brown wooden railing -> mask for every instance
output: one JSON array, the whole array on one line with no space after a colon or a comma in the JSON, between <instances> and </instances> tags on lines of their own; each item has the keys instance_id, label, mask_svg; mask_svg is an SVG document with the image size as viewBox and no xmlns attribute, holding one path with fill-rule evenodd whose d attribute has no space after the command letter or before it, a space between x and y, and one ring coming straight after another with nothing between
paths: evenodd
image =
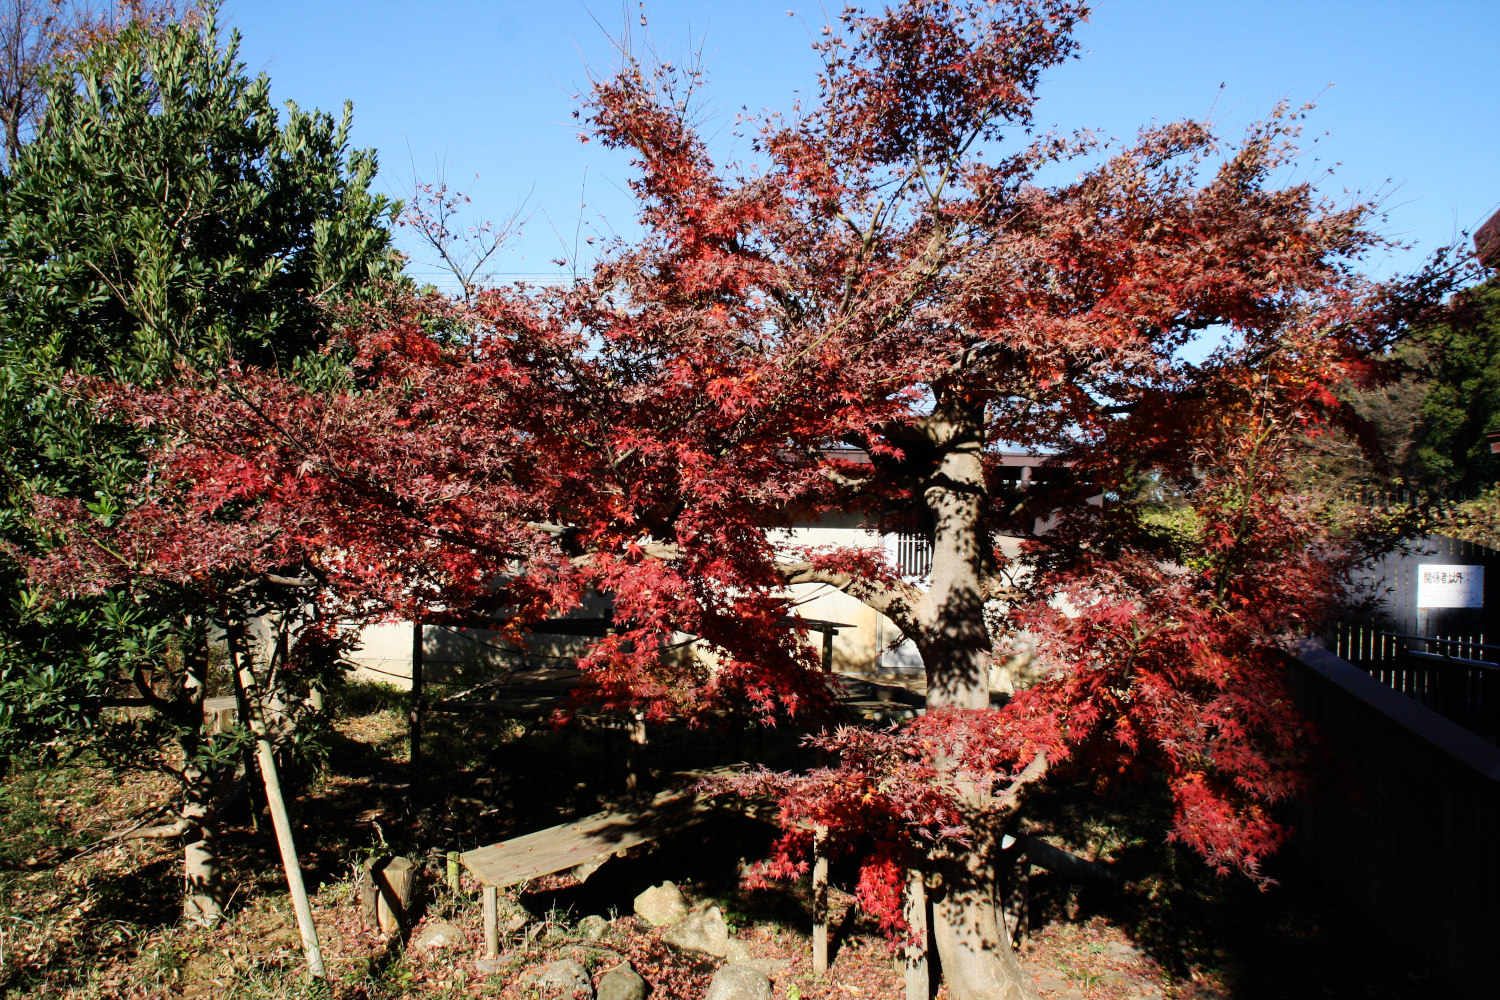
<instances>
[{"instance_id":1,"label":"brown wooden railing","mask_svg":"<svg viewBox=\"0 0 1500 1000\"><path fill-rule=\"evenodd\" d=\"M1394 947L1414 949L1452 978L1452 995L1474 1000L1496 996L1491 947L1500 936L1500 853L1493 848L1500 836L1500 749L1376 680L1373 675L1311 644L1300 650L1291 675L1298 706L1317 726L1333 759L1333 775L1296 809L1294 846L1328 886L1337 890L1363 915L1384 928Z\"/></svg>"}]
</instances>

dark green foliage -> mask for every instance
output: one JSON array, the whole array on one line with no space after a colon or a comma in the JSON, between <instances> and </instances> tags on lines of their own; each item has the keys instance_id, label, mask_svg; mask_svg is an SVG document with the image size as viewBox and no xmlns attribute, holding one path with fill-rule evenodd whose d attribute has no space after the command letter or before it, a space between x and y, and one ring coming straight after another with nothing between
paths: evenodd
<instances>
[{"instance_id":1,"label":"dark green foliage","mask_svg":"<svg viewBox=\"0 0 1500 1000\"><path fill-rule=\"evenodd\" d=\"M1466 496L1500 481L1500 457L1491 453L1485 433L1500 430L1500 279L1493 279L1457 294L1452 305L1453 321L1419 333L1415 339L1430 359L1432 377L1421 407L1422 422L1416 440L1416 453L1424 476L1430 484L1443 486Z\"/></svg>"},{"instance_id":2,"label":"dark green foliage","mask_svg":"<svg viewBox=\"0 0 1500 1000\"><path fill-rule=\"evenodd\" d=\"M211 24L201 33L178 26L150 35L135 29L75 67L55 84L39 136L22 153L0 197L6 347L25 346L45 361L144 380L168 376L177 359L213 364L232 354L250 364L286 366L318 345L323 322L319 305L392 269L386 222L392 206L367 190L376 166L372 151L348 151L349 106L341 121L288 104L283 116L271 105L268 78L248 79L236 59L237 37L221 50Z\"/></svg>"},{"instance_id":3,"label":"dark green foliage","mask_svg":"<svg viewBox=\"0 0 1500 1000\"><path fill-rule=\"evenodd\" d=\"M1360 436L1322 437L1307 443L1317 462L1311 483L1321 491L1343 491L1349 498L1373 496L1467 500L1500 482L1500 456L1491 454L1485 433L1500 430L1500 279L1493 279L1455 294L1445 306L1446 321L1411 330L1378 361L1390 380L1364 389L1345 384L1340 391L1364 432Z\"/></svg>"},{"instance_id":4,"label":"dark green foliage","mask_svg":"<svg viewBox=\"0 0 1500 1000\"><path fill-rule=\"evenodd\" d=\"M222 46L211 18L204 28L131 26L72 65L54 68L44 121L0 183L0 543L0 755L95 720L99 695L136 694L135 668L156 669L149 683L170 700L177 695L168 673L181 667L183 622L211 616L191 592L110 595L43 604L26 590L17 558L48 544L29 522L35 495L75 496L108 521L146 473L137 450L148 431L103 418L66 380L74 372L141 384L173 380L182 365L209 371L228 360L298 372L308 381L325 381L341 370L325 354L328 306L349 300L399 273L387 228L397 207L368 189L377 165L372 151L349 151L350 107L338 121L325 113L273 107L267 78L250 79L237 59L237 35Z\"/></svg>"}]
</instances>

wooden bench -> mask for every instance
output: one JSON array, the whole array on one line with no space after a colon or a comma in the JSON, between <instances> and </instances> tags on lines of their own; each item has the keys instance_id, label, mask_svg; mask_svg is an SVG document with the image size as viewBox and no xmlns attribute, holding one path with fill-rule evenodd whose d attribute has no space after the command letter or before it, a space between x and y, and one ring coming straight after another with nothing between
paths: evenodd
<instances>
[{"instance_id":1,"label":"wooden bench","mask_svg":"<svg viewBox=\"0 0 1500 1000\"><path fill-rule=\"evenodd\" d=\"M705 796L691 786L661 793L639 808L604 812L466 852L459 856L460 863L482 884L486 958L494 959L499 954L498 891L542 876L567 871L584 880L612 857L624 856L631 848L658 840L688 828L720 810L731 809L744 814L761 815L766 805L731 796ZM676 778L694 781L737 773L739 766L700 771L677 772Z\"/></svg>"}]
</instances>

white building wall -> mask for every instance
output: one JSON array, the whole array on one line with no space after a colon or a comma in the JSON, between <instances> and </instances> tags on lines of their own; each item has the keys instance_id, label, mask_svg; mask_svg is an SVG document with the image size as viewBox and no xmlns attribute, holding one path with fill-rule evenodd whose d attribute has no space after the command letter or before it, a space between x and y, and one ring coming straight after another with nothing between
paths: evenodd
<instances>
[{"instance_id":1,"label":"white building wall","mask_svg":"<svg viewBox=\"0 0 1500 1000\"><path fill-rule=\"evenodd\" d=\"M833 647L833 668L838 671L862 674L920 676L924 670L920 654L889 619L832 586L805 583L790 589L795 614L810 620L840 623ZM498 633L484 629L460 629L429 626L424 631L424 678L436 683L461 683L491 676L499 669L519 666L556 666L582 654L592 640L577 636L532 635L526 654L502 642ZM348 656L359 679L384 681L405 689L410 687L413 628L407 621L365 627L356 646ZM813 524L772 531L771 540L790 554L797 548L853 547L879 549L896 566L896 536L880 534L862 525L858 516L834 515ZM1002 538L999 545L1006 556L1014 559L1020 555L1020 539ZM608 606L597 600L579 615L605 615ZM808 632L806 641L821 649L823 637L819 632ZM925 587L926 579L913 577L908 581Z\"/></svg>"}]
</instances>

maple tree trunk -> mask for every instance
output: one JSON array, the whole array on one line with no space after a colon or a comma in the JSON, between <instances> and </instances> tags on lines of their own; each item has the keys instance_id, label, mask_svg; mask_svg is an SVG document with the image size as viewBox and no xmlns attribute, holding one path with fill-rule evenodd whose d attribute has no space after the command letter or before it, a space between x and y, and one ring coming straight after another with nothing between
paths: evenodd
<instances>
[{"instance_id":1,"label":"maple tree trunk","mask_svg":"<svg viewBox=\"0 0 1500 1000\"><path fill-rule=\"evenodd\" d=\"M988 541L984 536L981 511L985 502L985 485L982 464L982 414L958 413L928 418L926 430L942 454L936 469L924 485L924 500L935 523L928 610L917 624L919 634L913 637L926 663L928 708L984 709L989 707L988 672L991 644L984 621L983 569Z\"/></svg>"},{"instance_id":2,"label":"maple tree trunk","mask_svg":"<svg viewBox=\"0 0 1500 1000\"><path fill-rule=\"evenodd\" d=\"M1036 996L1004 929L991 894L979 886L969 885L949 888L933 901L933 927L942 973L950 994L956 1000L1033 1000Z\"/></svg>"},{"instance_id":3,"label":"maple tree trunk","mask_svg":"<svg viewBox=\"0 0 1500 1000\"><path fill-rule=\"evenodd\" d=\"M928 420L927 431L942 457L924 489L924 500L935 522L929 610L914 638L927 668L927 708L988 709L989 703L988 671L991 645L984 618L983 570L989 544L982 515L986 492L982 463L983 413L959 408L944 412L941 408ZM1033 1000L1036 996L1021 966L997 904L994 840L998 831L976 830L973 848L941 869L942 881L932 896L932 928L943 976L953 1000ZM934 763L941 769L948 763L940 758Z\"/></svg>"}]
</instances>

